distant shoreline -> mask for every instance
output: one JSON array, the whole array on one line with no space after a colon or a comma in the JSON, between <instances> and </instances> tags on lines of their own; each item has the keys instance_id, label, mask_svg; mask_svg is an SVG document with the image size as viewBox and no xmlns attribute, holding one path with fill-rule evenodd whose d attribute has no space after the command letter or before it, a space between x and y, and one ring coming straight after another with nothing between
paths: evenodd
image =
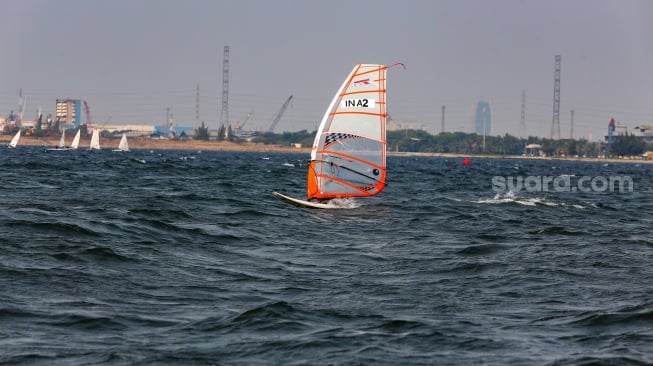
<instances>
[{"instance_id":1,"label":"distant shoreline","mask_svg":"<svg viewBox=\"0 0 653 366\"><path fill-rule=\"evenodd\" d=\"M311 148L301 148L286 146L247 142L237 143L226 141L186 140L154 139L143 137L131 137L128 142L131 150L167 150L242 151L267 153L276 152L310 154ZM447 153L396 152L388 151L388 156L402 156L411 157L415 156L434 157L463 158L527 159L532 160L567 161L589 162L636 163L653 163L653 160L635 159L624 159L578 158L539 157L535 156L511 155L490 155ZM52 137L42 137L22 136L19 145L52 147L58 144L58 138ZM101 138L100 144L104 149L117 148L120 139ZM13 136L4 133L0 138L0 144L7 145ZM90 138L81 140L80 146L90 146Z\"/></svg>"},{"instance_id":2,"label":"distant shoreline","mask_svg":"<svg viewBox=\"0 0 653 366\"><path fill-rule=\"evenodd\" d=\"M430 153L408 152L388 152L388 155L395 156L419 156L438 157L461 158L474 158L513 159L534 160L557 161L566 161L589 162L601 162L606 163L610 162L615 163L647 163L645 164L653 163L653 160L637 159L626 159L604 158L560 157L545 157L521 155L492 155L470 154L448 153Z\"/></svg>"},{"instance_id":3,"label":"distant shoreline","mask_svg":"<svg viewBox=\"0 0 653 366\"><path fill-rule=\"evenodd\" d=\"M238 143L226 141L184 140L154 139L143 137L133 137L128 140L129 148L133 150L190 150L221 151L242 151L265 152L284 152L303 153L310 154L311 148L298 148L289 146L271 145L250 142ZM59 139L54 137L42 137L22 136L18 145L31 146L35 146L52 147L58 144ZM104 149L117 148L119 142L119 138L100 138L100 146ZM7 145L13 136L10 135L0 135L0 143ZM90 138L86 139L82 138L80 142L80 146L90 146Z\"/></svg>"}]
</instances>

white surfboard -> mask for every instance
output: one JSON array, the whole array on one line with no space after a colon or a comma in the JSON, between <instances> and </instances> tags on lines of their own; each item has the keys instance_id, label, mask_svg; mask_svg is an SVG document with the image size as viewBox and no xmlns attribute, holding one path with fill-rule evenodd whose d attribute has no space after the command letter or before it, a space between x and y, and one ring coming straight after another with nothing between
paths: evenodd
<instances>
[{"instance_id":1,"label":"white surfboard","mask_svg":"<svg viewBox=\"0 0 653 366\"><path fill-rule=\"evenodd\" d=\"M300 207L312 208L327 209L338 209L347 208L349 207L326 203L312 202L291 197L285 195L275 191L272 192L274 197L280 200L294 205Z\"/></svg>"}]
</instances>

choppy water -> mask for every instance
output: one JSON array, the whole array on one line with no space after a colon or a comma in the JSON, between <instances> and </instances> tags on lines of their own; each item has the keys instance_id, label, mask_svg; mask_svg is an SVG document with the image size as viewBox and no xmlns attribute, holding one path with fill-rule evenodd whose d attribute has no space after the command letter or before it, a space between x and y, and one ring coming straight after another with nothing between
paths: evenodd
<instances>
[{"instance_id":1,"label":"choppy water","mask_svg":"<svg viewBox=\"0 0 653 366\"><path fill-rule=\"evenodd\" d=\"M0 153L0 363L46 365L97 364L243 364L493 364L653 364L653 190L653 165L497 159L475 159L466 167L457 158L389 157L389 187L378 197L356 200L356 208L345 210L305 210L275 200L270 193L275 189L302 198L306 168L283 166L283 162L307 159L305 155L273 154L265 161L260 153L137 151L126 154L85 151L46 153L36 148L21 148ZM635 184L633 192L494 192L492 182L494 176L578 176L630 176Z\"/></svg>"}]
</instances>

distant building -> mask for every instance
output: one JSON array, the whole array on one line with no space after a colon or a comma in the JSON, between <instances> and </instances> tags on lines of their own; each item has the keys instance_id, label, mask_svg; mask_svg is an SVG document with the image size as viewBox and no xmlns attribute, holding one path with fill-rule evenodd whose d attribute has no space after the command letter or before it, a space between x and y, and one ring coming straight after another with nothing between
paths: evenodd
<instances>
[{"instance_id":1,"label":"distant building","mask_svg":"<svg viewBox=\"0 0 653 366\"><path fill-rule=\"evenodd\" d=\"M489 102L480 100L477 105L475 117L475 130L477 134L482 135L491 135L491 111Z\"/></svg>"},{"instance_id":2,"label":"distant building","mask_svg":"<svg viewBox=\"0 0 653 366\"><path fill-rule=\"evenodd\" d=\"M613 117L608 124L608 133L604 137L604 142L611 143L616 138L628 135L640 138L649 143L653 143L653 125L642 124L635 127L630 132L627 126L615 121Z\"/></svg>"},{"instance_id":3,"label":"distant building","mask_svg":"<svg viewBox=\"0 0 653 366\"><path fill-rule=\"evenodd\" d=\"M653 125L649 125L641 124L643 125L635 126L633 134L636 136L640 136L646 141L652 144L653 140Z\"/></svg>"},{"instance_id":4,"label":"distant building","mask_svg":"<svg viewBox=\"0 0 653 366\"><path fill-rule=\"evenodd\" d=\"M55 116L55 122L59 121L61 129L73 128L77 128L80 126L81 112L81 100L77 99L56 99Z\"/></svg>"},{"instance_id":5,"label":"distant building","mask_svg":"<svg viewBox=\"0 0 653 366\"><path fill-rule=\"evenodd\" d=\"M386 126L387 131L396 131L409 129L412 130L424 130L424 125L418 121L413 119L395 120L389 117Z\"/></svg>"},{"instance_id":6,"label":"distant building","mask_svg":"<svg viewBox=\"0 0 653 366\"><path fill-rule=\"evenodd\" d=\"M146 124L141 125L131 124L115 124L111 125L94 126L95 128L99 128L102 132L110 134L119 134L126 133L128 137L136 137L145 136L157 139L161 138L165 139L170 138L188 138L194 135L194 127L175 126L173 129L167 126L161 126Z\"/></svg>"},{"instance_id":7,"label":"distant building","mask_svg":"<svg viewBox=\"0 0 653 366\"><path fill-rule=\"evenodd\" d=\"M154 138L168 138L172 139L181 138L182 134L186 138L189 136L194 136L195 131L195 127L181 126L174 126L171 124L167 125L163 125L153 126L154 130L152 135L160 137L152 137Z\"/></svg>"},{"instance_id":8,"label":"distant building","mask_svg":"<svg viewBox=\"0 0 653 366\"><path fill-rule=\"evenodd\" d=\"M102 131L106 131L113 134L116 133L125 133L129 136L127 137L147 136L155 131L155 126L151 125L137 125L133 124L127 125L120 125L108 125L98 126Z\"/></svg>"},{"instance_id":9,"label":"distant building","mask_svg":"<svg viewBox=\"0 0 653 366\"><path fill-rule=\"evenodd\" d=\"M525 150L524 155L531 156L542 156L543 154L542 149L542 145L538 144L529 144L525 146Z\"/></svg>"}]
</instances>

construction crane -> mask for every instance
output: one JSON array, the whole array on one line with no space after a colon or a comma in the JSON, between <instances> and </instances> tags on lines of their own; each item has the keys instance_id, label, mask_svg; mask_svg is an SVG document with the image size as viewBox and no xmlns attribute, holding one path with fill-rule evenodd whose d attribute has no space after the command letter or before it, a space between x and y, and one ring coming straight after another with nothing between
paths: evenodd
<instances>
[{"instance_id":1,"label":"construction crane","mask_svg":"<svg viewBox=\"0 0 653 366\"><path fill-rule=\"evenodd\" d=\"M288 106L290 102L293 97L293 95L289 95L291 96L286 100L277 114L274 118L267 132L271 134L278 123Z\"/></svg>"},{"instance_id":2,"label":"construction crane","mask_svg":"<svg viewBox=\"0 0 653 366\"><path fill-rule=\"evenodd\" d=\"M90 111L90 107L88 105L87 101L83 101L84 106L83 107L86 118L87 131L88 133L92 133L93 129L93 124ZM110 115L99 128L101 129L110 121L112 117Z\"/></svg>"},{"instance_id":3,"label":"construction crane","mask_svg":"<svg viewBox=\"0 0 653 366\"><path fill-rule=\"evenodd\" d=\"M87 128L89 133L92 132L92 123L91 118L90 109L86 100L83 101L84 106L84 110L86 117L86 122Z\"/></svg>"},{"instance_id":4,"label":"construction crane","mask_svg":"<svg viewBox=\"0 0 653 366\"><path fill-rule=\"evenodd\" d=\"M251 117L254 111L254 109L252 109L247 115L241 124L236 125L235 129L238 130L242 130L242 129Z\"/></svg>"}]
</instances>

